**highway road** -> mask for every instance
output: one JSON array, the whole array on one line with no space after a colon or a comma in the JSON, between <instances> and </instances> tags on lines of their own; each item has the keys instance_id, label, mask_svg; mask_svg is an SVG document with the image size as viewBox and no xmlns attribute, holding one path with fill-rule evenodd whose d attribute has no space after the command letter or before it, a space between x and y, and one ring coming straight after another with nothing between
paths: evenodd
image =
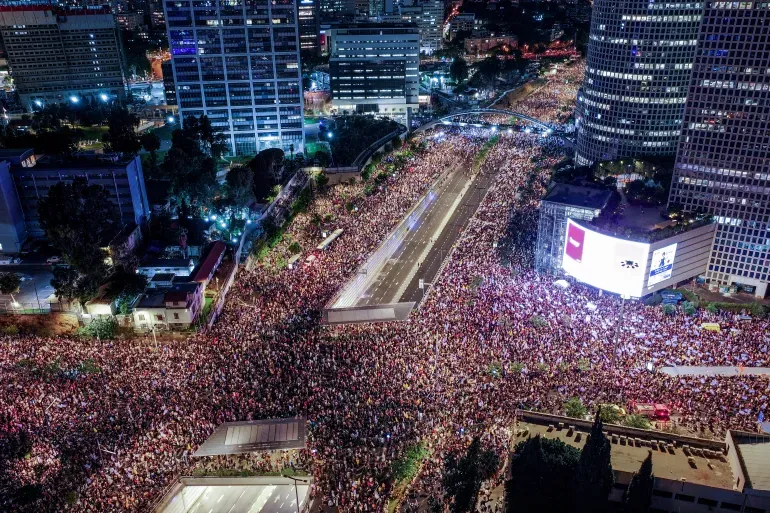
<instances>
[{"instance_id":1,"label":"highway road","mask_svg":"<svg viewBox=\"0 0 770 513\"><path fill-rule=\"evenodd\" d=\"M435 188L436 198L411 229L401 245L361 297L355 306L367 306L411 301L418 302L422 299L423 290L419 289L419 280L423 279L427 286L434 279L444 260L464 229L468 221L472 217L485 193L491 177L479 174L470 182L469 170L464 167L458 167L449 173L442 183Z\"/></svg>"}]
</instances>

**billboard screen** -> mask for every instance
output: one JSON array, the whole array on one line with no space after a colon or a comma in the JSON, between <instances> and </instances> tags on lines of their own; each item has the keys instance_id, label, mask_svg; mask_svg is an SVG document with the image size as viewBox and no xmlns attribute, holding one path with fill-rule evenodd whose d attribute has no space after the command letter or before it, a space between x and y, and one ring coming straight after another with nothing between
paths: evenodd
<instances>
[{"instance_id":1,"label":"billboard screen","mask_svg":"<svg viewBox=\"0 0 770 513\"><path fill-rule=\"evenodd\" d=\"M650 244L630 241L602 234L583 227L568 219L567 229L562 261L564 271L581 281L601 289L618 294L636 297L642 297L645 278L645 271Z\"/></svg>"},{"instance_id":2,"label":"billboard screen","mask_svg":"<svg viewBox=\"0 0 770 513\"><path fill-rule=\"evenodd\" d=\"M668 246L653 251L651 265L647 287L649 287L671 278L677 245L675 243Z\"/></svg>"}]
</instances>

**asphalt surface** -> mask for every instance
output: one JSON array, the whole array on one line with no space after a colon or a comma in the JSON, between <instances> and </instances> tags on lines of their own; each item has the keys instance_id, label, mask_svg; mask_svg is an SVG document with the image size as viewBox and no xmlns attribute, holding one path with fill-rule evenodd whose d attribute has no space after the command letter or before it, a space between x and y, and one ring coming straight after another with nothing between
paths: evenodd
<instances>
[{"instance_id":1,"label":"asphalt surface","mask_svg":"<svg viewBox=\"0 0 770 513\"><path fill-rule=\"evenodd\" d=\"M11 311L15 309L28 309L49 308L48 299L54 294L54 288L49 284L52 277L52 266L36 263L28 264L4 265L0 266L0 272L13 272L19 274L23 280L17 293L13 294L13 298L7 294L0 294L0 311ZM20 305L16 308L12 305L14 300Z\"/></svg>"},{"instance_id":2,"label":"asphalt surface","mask_svg":"<svg viewBox=\"0 0 770 513\"><path fill-rule=\"evenodd\" d=\"M357 307L404 302L420 302L423 296L423 290L419 288L419 280L424 279L426 290L438 272L443 261L449 253L483 198L491 177L479 174L469 183L469 172L467 168L458 167L449 174L444 181L435 188L436 198L412 228L392 258L388 261L356 304Z\"/></svg>"}]
</instances>

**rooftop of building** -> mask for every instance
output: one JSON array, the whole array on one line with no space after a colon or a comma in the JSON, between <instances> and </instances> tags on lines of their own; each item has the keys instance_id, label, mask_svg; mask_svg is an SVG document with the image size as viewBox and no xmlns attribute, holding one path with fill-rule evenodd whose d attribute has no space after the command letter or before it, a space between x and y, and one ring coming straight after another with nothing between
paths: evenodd
<instances>
[{"instance_id":1,"label":"rooftop of building","mask_svg":"<svg viewBox=\"0 0 770 513\"><path fill-rule=\"evenodd\" d=\"M290 418L266 419L246 421L227 422L219 425L212 435L202 444L194 454L195 457L246 453L251 452L277 450L302 449L306 446L306 419L302 417Z\"/></svg>"},{"instance_id":2,"label":"rooftop of building","mask_svg":"<svg viewBox=\"0 0 770 513\"><path fill-rule=\"evenodd\" d=\"M739 460L743 469L747 486L756 490L770 490L770 435L762 433L752 433L737 431L732 431L731 436L737 449Z\"/></svg>"},{"instance_id":3,"label":"rooftop of building","mask_svg":"<svg viewBox=\"0 0 770 513\"><path fill-rule=\"evenodd\" d=\"M571 206L595 209L602 209L607 206L612 196L612 192L605 188L597 188L561 183L557 183L548 191L543 201L562 204Z\"/></svg>"},{"instance_id":4,"label":"rooftop of building","mask_svg":"<svg viewBox=\"0 0 770 513\"><path fill-rule=\"evenodd\" d=\"M189 267L191 264L191 259L179 258L170 259L162 258L148 258L139 264L138 268L166 267Z\"/></svg>"},{"instance_id":5,"label":"rooftop of building","mask_svg":"<svg viewBox=\"0 0 770 513\"><path fill-rule=\"evenodd\" d=\"M368 30L379 29L377 30L388 29L412 29L416 31L418 30L417 24L411 23L377 23L373 22L355 23L346 23L342 22L340 23L333 23L330 28L336 30L351 30L355 29Z\"/></svg>"},{"instance_id":6,"label":"rooftop of building","mask_svg":"<svg viewBox=\"0 0 770 513\"><path fill-rule=\"evenodd\" d=\"M192 272L191 281L201 282L207 280L215 269L217 264L222 257L227 247L222 241L217 241L212 244L207 253L205 258L200 261L198 268Z\"/></svg>"},{"instance_id":7,"label":"rooftop of building","mask_svg":"<svg viewBox=\"0 0 770 513\"><path fill-rule=\"evenodd\" d=\"M176 276L174 273L156 273L150 281L155 282L169 282L173 281Z\"/></svg>"},{"instance_id":8,"label":"rooftop of building","mask_svg":"<svg viewBox=\"0 0 770 513\"><path fill-rule=\"evenodd\" d=\"M734 485L732 467L723 453L725 444L720 442L677 435L660 431L645 430L605 424L603 429L611 442L611 460L613 469L617 471L632 474L637 471L648 453L652 453L654 473L656 477L677 481L685 480L691 483L731 490ZM518 424L517 442L538 434L546 438L557 439L581 450L591 429L591 422L565 417L529 412L520 412L522 419ZM770 468L770 459L766 465Z\"/></svg>"},{"instance_id":9,"label":"rooftop of building","mask_svg":"<svg viewBox=\"0 0 770 513\"><path fill-rule=\"evenodd\" d=\"M123 156L116 154L102 154L91 153L87 154L79 154L68 156L38 155L34 166L26 167L12 166L12 169L19 171L28 172L49 171L53 169L76 169L99 168L115 169L124 168L137 157L131 156ZM12 151L29 151L29 149L22 150L9 150Z\"/></svg>"}]
</instances>

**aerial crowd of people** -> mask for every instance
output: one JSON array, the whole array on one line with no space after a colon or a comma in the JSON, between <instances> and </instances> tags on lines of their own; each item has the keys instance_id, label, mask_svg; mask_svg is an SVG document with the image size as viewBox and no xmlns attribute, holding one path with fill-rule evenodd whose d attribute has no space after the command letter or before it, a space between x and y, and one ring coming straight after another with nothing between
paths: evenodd
<instances>
[{"instance_id":1,"label":"aerial crowd of people","mask_svg":"<svg viewBox=\"0 0 770 513\"><path fill-rule=\"evenodd\" d=\"M661 402L671 405L676 417L670 427L719 438L729 428L753 429L767 406L767 377L670 377L659 369L671 365L716 365L769 366L770 325L757 319L717 333L700 328L703 321L731 324L727 313L666 314L659 308L626 301L623 323L618 325L620 300L576 283L565 289L553 285L556 277L536 273L532 266L538 202L563 149L557 138L522 132L502 133L481 162L476 157L493 135L489 128L441 127L418 136L379 163L369 180L344 183L318 191L307 212L298 214L277 246L251 270L240 270L223 312L211 330L155 345L145 339L107 341L65 337L45 338L27 335L3 338L0 359L0 436L0 508L4 511L62 511L95 512L146 511L178 476L212 469L212 460L193 457L194 452L222 422L297 416L308 418L308 449L286 455L250 455L219 463L255 472L291 468L314 476L313 496L321 506L359 512L384 511L392 494L392 463L418 443L429 453L399 508L416 512L431 497L440 497L444 456L461 452L473 436L504 456L517 407L563 414L563 401L576 396L589 408L602 403ZM406 322L326 326L320 322L322 309L443 171L458 165L494 175L493 184L449 256L441 274ZM533 116L560 120L559 90L525 103ZM341 227L345 232L325 251L314 251L324 234ZM299 245L303 257L289 267L285 262Z\"/></svg>"}]
</instances>

